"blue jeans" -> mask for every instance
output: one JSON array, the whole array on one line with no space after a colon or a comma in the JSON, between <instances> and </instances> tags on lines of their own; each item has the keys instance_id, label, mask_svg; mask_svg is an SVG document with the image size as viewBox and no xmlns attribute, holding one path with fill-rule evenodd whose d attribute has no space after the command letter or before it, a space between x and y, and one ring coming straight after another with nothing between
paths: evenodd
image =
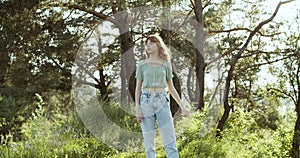
<instances>
[{"instance_id":1,"label":"blue jeans","mask_svg":"<svg viewBox=\"0 0 300 158\"><path fill-rule=\"evenodd\" d=\"M168 96L166 92L149 92L145 90L142 90L140 101L141 111L143 116L141 126L143 134L144 142L145 149L147 158L155 158L156 154L155 153L155 146L154 141L156 133L155 130L155 120L157 120L158 126L163 140L165 151L166 149L166 154L168 158L178 158L178 150L176 144L176 140L173 122L173 120L170 109Z\"/></svg>"}]
</instances>

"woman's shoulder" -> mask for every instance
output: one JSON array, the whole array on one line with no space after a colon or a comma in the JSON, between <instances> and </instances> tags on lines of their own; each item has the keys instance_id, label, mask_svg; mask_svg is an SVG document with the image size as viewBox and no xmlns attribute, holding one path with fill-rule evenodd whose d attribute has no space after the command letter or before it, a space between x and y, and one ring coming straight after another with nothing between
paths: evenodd
<instances>
[{"instance_id":1,"label":"woman's shoulder","mask_svg":"<svg viewBox=\"0 0 300 158\"><path fill-rule=\"evenodd\" d=\"M145 65L146 61L145 63L145 60L140 60L137 65L137 67L144 65Z\"/></svg>"},{"instance_id":2,"label":"woman's shoulder","mask_svg":"<svg viewBox=\"0 0 300 158\"><path fill-rule=\"evenodd\" d=\"M163 65L167 67L172 68L171 62L170 62L166 60L164 60Z\"/></svg>"}]
</instances>

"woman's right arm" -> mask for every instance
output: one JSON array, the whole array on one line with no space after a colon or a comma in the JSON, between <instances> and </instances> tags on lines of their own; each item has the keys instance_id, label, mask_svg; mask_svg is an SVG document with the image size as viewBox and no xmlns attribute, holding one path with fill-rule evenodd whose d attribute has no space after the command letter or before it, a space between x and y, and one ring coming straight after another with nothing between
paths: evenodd
<instances>
[{"instance_id":1,"label":"woman's right arm","mask_svg":"<svg viewBox=\"0 0 300 158\"><path fill-rule=\"evenodd\" d=\"M135 97L135 104L136 114L136 118L139 124L140 123L142 122L142 115L140 107L140 98L142 86L142 81L141 81L137 79L136 82Z\"/></svg>"}]
</instances>

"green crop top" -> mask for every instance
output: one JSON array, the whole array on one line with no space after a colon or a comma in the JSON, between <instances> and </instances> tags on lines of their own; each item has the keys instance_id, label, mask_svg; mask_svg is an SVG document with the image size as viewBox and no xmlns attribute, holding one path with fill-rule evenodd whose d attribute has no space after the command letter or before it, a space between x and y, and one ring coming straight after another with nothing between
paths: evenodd
<instances>
[{"instance_id":1,"label":"green crop top","mask_svg":"<svg viewBox=\"0 0 300 158\"><path fill-rule=\"evenodd\" d=\"M166 61L160 66L156 67L150 66L143 60L138 64L136 71L136 78L141 81L142 81L142 88L164 88L167 86L166 81L171 79L173 76L172 72L172 68L171 63Z\"/></svg>"}]
</instances>

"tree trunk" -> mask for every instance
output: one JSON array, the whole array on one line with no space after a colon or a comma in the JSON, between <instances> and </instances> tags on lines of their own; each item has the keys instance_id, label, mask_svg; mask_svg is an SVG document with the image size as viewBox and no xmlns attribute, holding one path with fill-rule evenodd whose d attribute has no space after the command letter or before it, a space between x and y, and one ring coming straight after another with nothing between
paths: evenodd
<instances>
[{"instance_id":1,"label":"tree trunk","mask_svg":"<svg viewBox=\"0 0 300 158\"><path fill-rule=\"evenodd\" d=\"M297 102L295 110L297 115L297 117L294 130L293 140L292 145L292 149L291 156L294 158L299 158L300 156L299 148L300 142L300 79L298 78L297 77L298 93ZM298 76L299 76L300 70L300 66L298 66L297 75ZM300 58L299 56L298 59Z\"/></svg>"},{"instance_id":2,"label":"tree trunk","mask_svg":"<svg viewBox=\"0 0 300 158\"><path fill-rule=\"evenodd\" d=\"M221 118L218 123L217 128L217 130L216 137L221 138L221 134L224 128L224 126L228 119L230 111L232 107L232 106L229 105L229 100L228 100L230 88L230 83L232 79L233 75L234 68L238 59L238 55L236 56L234 56L231 62L230 67L226 80L224 92L224 99L223 97L224 102L223 106L224 108L224 112Z\"/></svg>"},{"instance_id":3,"label":"tree trunk","mask_svg":"<svg viewBox=\"0 0 300 158\"><path fill-rule=\"evenodd\" d=\"M161 1L163 9L162 15L161 15L163 20L162 23L161 37L164 41L164 43L168 46L170 46L171 42L170 36L171 38L170 23L170 13L171 15L170 6L170 2L165 0L163 0Z\"/></svg>"},{"instance_id":4,"label":"tree trunk","mask_svg":"<svg viewBox=\"0 0 300 158\"><path fill-rule=\"evenodd\" d=\"M182 97L181 92L181 87L179 78L176 72L174 70L173 72L173 76L174 76L172 80L173 80L174 86L178 93L180 97ZM179 106L175 100L170 96L170 105L172 116L174 116L179 109Z\"/></svg>"},{"instance_id":5,"label":"tree trunk","mask_svg":"<svg viewBox=\"0 0 300 158\"><path fill-rule=\"evenodd\" d=\"M107 75L104 74L103 64L101 60L99 60L98 65L99 77L99 81L101 82L97 82L96 87L97 88L99 89L101 96L101 100L105 102L108 102L109 100L108 87L110 83L111 82L107 82ZM100 30L96 30L97 35L97 39L98 51L99 56L101 56L103 47L102 46L101 35L99 31Z\"/></svg>"},{"instance_id":6,"label":"tree trunk","mask_svg":"<svg viewBox=\"0 0 300 158\"><path fill-rule=\"evenodd\" d=\"M194 85L194 76L193 71L194 73L194 68L192 66L189 68L189 72L187 78L187 87L188 95L190 99L190 100L193 104L193 107L197 108L198 106L197 107L199 100L199 84L196 79L196 83Z\"/></svg>"},{"instance_id":7,"label":"tree trunk","mask_svg":"<svg viewBox=\"0 0 300 158\"><path fill-rule=\"evenodd\" d=\"M104 71L103 68L101 68L98 70L99 72L100 83L98 84L99 86L99 88L101 96L101 100L105 102L109 102L110 101L108 95L109 97L109 93L108 88L109 84L110 83L106 84L107 80L106 82L107 75L104 75Z\"/></svg>"},{"instance_id":8,"label":"tree trunk","mask_svg":"<svg viewBox=\"0 0 300 158\"><path fill-rule=\"evenodd\" d=\"M77 9L93 15L101 19L104 19L114 24L118 27L120 35L119 38L122 51L121 54L121 99L124 99L125 102L129 101L130 96L128 91L127 86L129 82L131 74L135 71L136 62L134 58L133 49L133 40L131 36L131 33L129 29L128 19L126 11L123 9L127 7L126 6L125 1L120 1L120 3L114 4L112 5L112 9L114 16L117 16L114 18L110 17L96 11L87 9L87 8L78 5L70 4L65 4L70 8ZM117 15L117 10L122 13L118 14Z\"/></svg>"},{"instance_id":9,"label":"tree trunk","mask_svg":"<svg viewBox=\"0 0 300 158\"><path fill-rule=\"evenodd\" d=\"M192 78L193 68L191 67L190 66L187 78L187 89L188 97L190 98L191 102L194 102L194 96L192 92L194 90L191 88L195 87L193 85Z\"/></svg>"},{"instance_id":10,"label":"tree trunk","mask_svg":"<svg viewBox=\"0 0 300 158\"><path fill-rule=\"evenodd\" d=\"M120 26L119 27L121 50L122 48L121 57L121 103L128 103L130 100L130 95L128 88L127 88L129 84L131 75L134 71L136 66L136 62L134 56L133 48L134 44L129 27L128 19L128 15L126 11L122 11L125 13L119 14L118 14L116 18L119 22ZM119 3L118 10L120 11L122 10L122 6L125 6L121 3Z\"/></svg>"},{"instance_id":11,"label":"tree trunk","mask_svg":"<svg viewBox=\"0 0 300 158\"><path fill-rule=\"evenodd\" d=\"M194 6L194 10L198 24L196 27L196 48L197 46L196 53L196 74L197 80L199 87L198 105L197 108L199 110L203 110L204 106L204 85L205 69L206 67L204 59L204 50L203 52L204 40L203 21L203 14L202 1L200 0L195 0L194 2L195 8Z\"/></svg>"},{"instance_id":12,"label":"tree trunk","mask_svg":"<svg viewBox=\"0 0 300 158\"><path fill-rule=\"evenodd\" d=\"M136 64L136 60L135 62L132 46L133 48L133 41L130 32L128 31L120 36L122 52L121 59L121 98L126 98L126 101L129 101L129 92L127 88L130 80L130 77L133 72L134 69L135 71Z\"/></svg>"},{"instance_id":13,"label":"tree trunk","mask_svg":"<svg viewBox=\"0 0 300 158\"><path fill-rule=\"evenodd\" d=\"M229 97L230 86L231 84L230 83L233 77L233 72L238 59L240 59L242 54L252 39L255 34L259 31L262 26L272 21L275 17L281 5L292 1L286 1L284 2L280 2L277 6L274 12L271 17L266 20L265 20L258 24L255 28L249 35L245 43L239 51L232 59L230 63L230 67L226 80L223 99L224 99L224 111L223 115L221 119L218 123L216 136L220 138L221 138L221 134L224 128L224 126L229 116L230 110L231 108L232 110L232 106L229 105L229 101L228 97Z\"/></svg>"},{"instance_id":14,"label":"tree trunk","mask_svg":"<svg viewBox=\"0 0 300 158\"><path fill-rule=\"evenodd\" d=\"M0 53L0 69L1 67L0 72L0 86L4 84L5 82L5 78L7 69L9 66L9 62L10 60L7 52L4 51Z\"/></svg>"},{"instance_id":15,"label":"tree trunk","mask_svg":"<svg viewBox=\"0 0 300 158\"><path fill-rule=\"evenodd\" d=\"M299 150L300 140L300 103L299 101L300 99L298 99L298 102L296 108L297 118L294 130L294 132L292 146L292 152L291 156L294 158L299 158L300 156ZM298 97L299 98L299 94Z\"/></svg>"}]
</instances>

